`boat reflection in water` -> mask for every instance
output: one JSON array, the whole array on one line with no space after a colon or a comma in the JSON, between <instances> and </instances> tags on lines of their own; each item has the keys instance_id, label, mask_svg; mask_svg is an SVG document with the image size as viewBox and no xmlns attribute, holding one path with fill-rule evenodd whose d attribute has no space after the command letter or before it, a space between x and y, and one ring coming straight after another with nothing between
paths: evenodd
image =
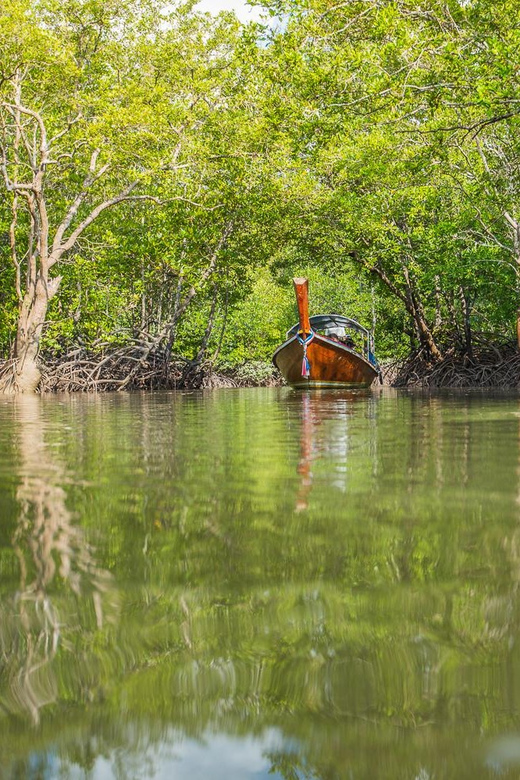
<instances>
[{"instance_id":1,"label":"boat reflection in water","mask_svg":"<svg viewBox=\"0 0 520 780\"><path fill-rule=\"evenodd\" d=\"M300 484L295 507L296 511L302 511L308 507L308 498L312 485L313 432L314 422L312 415L311 399L310 394L306 393L301 397L302 407L302 416L300 446L300 458L298 462L297 470L300 477Z\"/></svg>"},{"instance_id":2,"label":"boat reflection in water","mask_svg":"<svg viewBox=\"0 0 520 780\"><path fill-rule=\"evenodd\" d=\"M349 447L348 420L354 413L354 404L360 403L366 406L368 417L375 419L376 398L366 390L352 390L338 389L334 390L320 389L302 393L297 397L301 407L300 454L297 469L300 480L295 506L297 512L307 509L313 481L313 467L318 461L323 460L327 483L330 487L345 493L348 487L348 473L347 460ZM368 436L364 442L373 451L376 436Z\"/></svg>"}]
</instances>

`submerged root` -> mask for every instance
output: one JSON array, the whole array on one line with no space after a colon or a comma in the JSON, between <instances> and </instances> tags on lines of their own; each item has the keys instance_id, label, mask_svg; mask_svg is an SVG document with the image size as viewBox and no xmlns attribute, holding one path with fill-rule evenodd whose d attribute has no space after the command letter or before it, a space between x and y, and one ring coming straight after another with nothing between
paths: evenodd
<instances>
[{"instance_id":1,"label":"submerged root","mask_svg":"<svg viewBox=\"0 0 520 780\"><path fill-rule=\"evenodd\" d=\"M35 393L38 387L41 377L41 372L34 360L26 360L22 363L17 359L9 359L0 364L0 394L7 395L15 395L21 393Z\"/></svg>"},{"instance_id":2,"label":"submerged root","mask_svg":"<svg viewBox=\"0 0 520 780\"><path fill-rule=\"evenodd\" d=\"M93 392L106 391L175 389L184 387L184 379L188 363L180 360L170 360L160 351L150 350L140 344L131 344L115 348L110 346L94 351L79 348L58 357L46 359L41 384L41 392Z\"/></svg>"},{"instance_id":3,"label":"submerged root","mask_svg":"<svg viewBox=\"0 0 520 780\"><path fill-rule=\"evenodd\" d=\"M16 361L12 359L4 361L0 366L0 394L4 394L11 395L16 393Z\"/></svg>"},{"instance_id":4,"label":"submerged root","mask_svg":"<svg viewBox=\"0 0 520 780\"><path fill-rule=\"evenodd\" d=\"M283 384L282 378L271 364L260 362L249 362L240 367L217 368L209 361L191 361L181 357L172 357L163 350L152 349L142 344L128 344L120 347L102 345L96 351L78 348L58 357L48 358L41 364L41 378L39 388L41 392L88 392L138 390L204 389L223 387L274 386ZM470 356L451 351L441 361L433 362L422 352L418 352L405 359L388 363L382 367L383 384L397 387L438 388L485 388L508 389L520 387L520 352L511 345L500 347L487 343ZM15 360L9 360L0 365L0 393L12 394L34 391L20 386Z\"/></svg>"},{"instance_id":5,"label":"submerged root","mask_svg":"<svg viewBox=\"0 0 520 780\"><path fill-rule=\"evenodd\" d=\"M446 388L486 388L509 389L520 387L520 352L510 344L500 347L486 343L471 356L458 354L454 352L448 354L439 362L428 361L423 353L419 352L404 360L388 364L383 371L385 383L397 387Z\"/></svg>"},{"instance_id":6,"label":"submerged root","mask_svg":"<svg viewBox=\"0 0 520 780\"><path fill-rule=\"evenodd\" d=\"M223 387L264 386L282 384L273 366L266 364L250 364L241 368L216 369L210 361L199 360L191 361L181 357L172 357L161 349L151 349L149 344L133 343L122 346L100 345L97 350L78 348L60 356L47 358L42 362L41 371L40 392L92 392L129 390L134 391L146 390L199 389ZM16 393L22 391L17 384L15 361L6 361L0 368L0 387L4 377L5 392Z\"/></svg>"}]
</instances>

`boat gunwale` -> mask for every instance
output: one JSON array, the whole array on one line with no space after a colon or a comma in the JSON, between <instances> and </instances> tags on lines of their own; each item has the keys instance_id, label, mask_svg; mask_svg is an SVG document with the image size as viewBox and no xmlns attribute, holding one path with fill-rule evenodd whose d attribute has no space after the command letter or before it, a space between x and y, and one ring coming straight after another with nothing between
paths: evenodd
<instances>
[{"instance_id":1,"label":"boat gunwale","mask_svg":"<svg viewBox=\"0 0 520 780\"><path fill-rule=\"evenodd\" d=\"M287 384L294 389L333 389L368 390L371 386L371 382L359 383L361 382L349 382L329 380L314 380L302 378L302 382L292 382Z\"/></svg>"},{"instance_id":2,"label":"boat gunwale","mask_svg":"<svg viewBox=\"0 0 520 780\"><path fill-rule=\"evenodd\" d=\"M365 357L356 351L348 347L344 344L317 333L314 333L314 339L325 343L325 346L331 346L352 355L361 360L374 371L374 379L378 374L378 368ZM280 352L291 343L297 341L297 335L294 335L279 346L273 354L272 361L276 368L278 368L275 359ZM312 381L319 381L317 380L309 380Z\"/></svg>"}]
</instances>

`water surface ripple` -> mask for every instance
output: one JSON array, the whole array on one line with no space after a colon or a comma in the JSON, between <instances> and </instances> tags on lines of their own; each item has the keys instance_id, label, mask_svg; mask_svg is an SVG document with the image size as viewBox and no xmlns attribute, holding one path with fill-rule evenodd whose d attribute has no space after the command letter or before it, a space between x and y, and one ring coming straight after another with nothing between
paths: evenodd
<instances>
[{"instance_id":1,"label":"water surface ripple","mask_svg":"<svg viewBox=\"0 0 520 780\"><path fill-rule=\"evenodd\" d=\"M516 396L451 395L433 396L392 392L294 392L284 389L0 399L0 778L159 778L229 780L384 778L427 780L519 777L520 763L520 399Z\"/></svg>"}]
</instances>

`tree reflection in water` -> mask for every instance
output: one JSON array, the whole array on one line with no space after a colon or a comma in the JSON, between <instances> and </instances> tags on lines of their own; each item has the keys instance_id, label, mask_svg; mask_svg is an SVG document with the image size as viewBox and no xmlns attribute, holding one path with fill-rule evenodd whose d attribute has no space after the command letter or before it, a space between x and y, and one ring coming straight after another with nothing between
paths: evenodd
<instances>
[{"instance_id":1,"label":"tree reflection in water","mask_svg":"<svg viewBox=\"0 0 520 780\"><path fill-rule=\"evenodd\" d=\"M77 597L90 597L96 629L102 629L108 608L110 618L114 617L114 599L106 600L112 586L110 575L96 565L93 551L67 507L65 485L68 479L65 466L51 451L45 436L46 431L42 413L42 401L39 397L23 395L13 400L16 410L17 436L16 447L19 465L19 483L15 492L19 512L12 543L19 565L19 590L0 601L0 655L4 676L9 682L4 688L2 706L10 713L28 713L35 725L39 722L41 708L56 700L57 693L52 664L60 645L72 649L71 634L86 628L78 623Z\"/></svg>"},{"instance_id":2,"label":"tree reflection in water","mask_svg":"<svg viewBox=\"0 0 520 780\"><path fill-rule=\"evenodd\" d=\"M17 524L12 534L19 561L18 597L6 596L1 604L0 638L5 669L0 696L8 714L29 712L40 729L27 729L22 720L5 717L0 746L23 776L35 755L72 774L80 766L100 778L109 764L114 775L194 777L188 771L210 759L223 774L241 746L250 750L251 772L241 766L241 780L260 765L270 777L488 779L489 767L516 760L516 742L497 735L515 732L520 704L519 602L518 469L519 447L516 406L404 395L378 400L368 395L318 394L312 396L251 392L165 397L137 396L70 400L63 409L35 398L17 409ZM121 591L121 611L113 603L114 585L102 570L110 568ZM59 435L48 420L70 421L74 434ZM87 545L87 533L96 534L96 563ZM80 525L70 507L82 513Z\"/></svg>"}]
</instances>

